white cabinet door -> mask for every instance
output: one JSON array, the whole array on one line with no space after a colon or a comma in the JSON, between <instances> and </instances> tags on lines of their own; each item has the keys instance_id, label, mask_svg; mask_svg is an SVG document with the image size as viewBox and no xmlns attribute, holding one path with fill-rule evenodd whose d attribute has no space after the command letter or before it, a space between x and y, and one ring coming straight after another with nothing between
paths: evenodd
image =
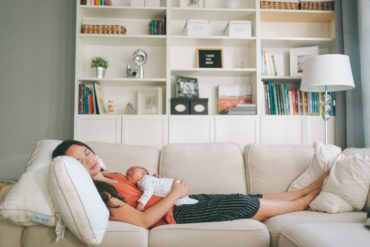
<instances>
[{"instance_id":1,"label":"white cabinet door","mask_svg":"<svg viewBox=\"0 0 370 247\"><path fill-rule=\"evenodd\" d=\"M74 138L81 141L93 141L110 143L114 143L118 144L121 143L121 116L117 115L79 115L75 117Z\"/></svg>"},{"instance_id":2,"label":"white cabinet door","mask_svg":"<svg viewBox=\"0 0 370 247\"><path fill-rule=\"evenodd\" d=\"M168 123L167 116L159 115L142 115L138 116L122 116L122 143L125 144L147 146L151 146L160 149L162 148L162 146L167 144Z\"/></svg>"},{"instance_id":3,"label":"white cabinet door","mask_svg":"<svg viewBox=\"0 0 370 247\"><path fill-rule=\"evenodd\" d=\"M308 144L311 144L315 142L320 142L325 143L325 122L322 118L321 116L309 116L311 117L307 117L307 138ZM328 144L334 144L335 142L335 119L334 117L330 117L328 121Z\"/></svg>"},{"instance_id":4,"label":"white cabinet door","mask_svg":"<svg viewBox=\"0 0 370 247\"><path fill-rule=\"evenodd\" d=\"M302 144L306 143L305 137L304 133L305 125L304 117L298 116L261 116L261 144Z\"/></svg>"},{"instance_id":5,"label":"white cabinet door","mask_svg":"<svg viewBox=\"0 0 370 247\"><path fill-rule=\"evenodd\" d=\"M214 118L211 116L191 116L188 115L184 116L169 116L169 143L203 143L214 142L213 130L214 122Z\"/></svg>"},{"instance_id":6,"label":"white cabinet door","mask_svg":"<svg viewBox=\"0 0 370 247\"><path fill-rule=\"evenodd\" d=\"M243 151L245 145L259 143L259 117L255 116L215 116L215 142L232 142L238 144Z\"/></svg>"}]
</instances>

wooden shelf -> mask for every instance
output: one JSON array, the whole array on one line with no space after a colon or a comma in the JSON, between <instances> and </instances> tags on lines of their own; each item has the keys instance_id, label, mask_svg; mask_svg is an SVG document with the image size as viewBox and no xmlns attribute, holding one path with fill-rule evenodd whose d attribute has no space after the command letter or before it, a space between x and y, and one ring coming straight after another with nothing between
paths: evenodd
<instances>
[{"instance_id":1,"label":"wooden shelf","mask_svg":"<svg viewBox=\"0 0 370 247\"><path fill-rule=\"evenodd\" d=\"M335 20L335 12L333 11L321 11L301 10L262 10L260 11L261 17L261 21L270 22L330 22Z\"/></svg>"},{"instance_id":2,"label":"wooden shelf","mask_svg":"<svg viewBox=\"0 0 370 247\"><path fill-rule=\"evenodd\" d=\"M157 46L166 46L166 35L126 35L104 34L79 34L78 37L85 43L83 44L96 45L136 45Z\"/></svg>"},{"instance_id":3,"label":"wooden shelf","mask_svg":"<svg viewBox=\"0 0 370 247\"><path fill-rule=\"evenodd\" d=\"M109 19L113 18L136 19L148 19L161 18L166 15L166 8L164 7L153 8L141 7L140 8L125 6L80 6L79 8L83 17L86 18L109 18Z\"/></svg>"},{"instance_id":4,"label":"wooden shelf","mask_svg":"<svg viewBox=\"0 0 370 247\"><path fill-rule=\"evenodd\" d=\"M185 73L194 76L194 75L205 76L242 76L254 74L257 72L256 68L241 68L235 69L215 68L173 68L171 71L172 74Z\"/></svg>"},{"instance_id":5,"label":"wooden shelf","mask_svg":"<svg viewBox=\"0 0 370 247\"><path fill-rule=\"evenodd\" d=\"M190 19L202 19L207 18L205 19L220 20L228 20L232 19L243 20L248 19L255 15L256 11L255 9L236 9L216 8L212 8L208 9L204 8L172 8L172 17L174 20L179 19L177 20Z\"/></svg>"},{"instance_id":6,"label":"wooden shelf","mask_svg":"<svg viewBox=\"0 0 370 247\"><path fill-rule=\"evenodd\" d=\"M318 38L312 37L313 38L303 37L270 37L272 38L266 37L262 37L261 39L261 43L262 47L266 47L287 48L303 46L319 46L328 47L332 46L335 42L335 38L324 38L316 37Z\"/></svg>"},{"instance_id":7,"label":"wooden shelf","mask_svg":"<svg viewBox=\"0 0 370 247\"><path fill-rule=\"evenodd\" d=\"M90 82L94 81L95 82L99 82L100 84L109 85L145 85L156 86L165 85L166 83L166 78L146 78L142 79L134 78L105 78L85 77L87 78L84 77L76 79L81 82L89 81Z\"/></svg>"},{"instance_id":8,"label":"wooden shelf","mask_svg":"<svg viewBox=\"0 0 370 247\"><path fill-rule=\"evenodd\" d=\"M262 81L271 80L277 81L281 80L290 81L296 81L300 82L301 78L300 76L272 76L262 75L261 78Z\"/></svg>"},{"instance_id":9,"label":"wooden shelf","mask_svg":"<svg viewBox=\"0 0 370 247\"><path fill-rule=\"evenodd\" d=\"M223 46L246 46L255 45L256 43L256 37L246 38L240 38L225 36L217 36L197 37L181 35L173 35L175 36L171 36L171 43L175 46L204 46L208 45Z\"/></svg>"}]
</instances>

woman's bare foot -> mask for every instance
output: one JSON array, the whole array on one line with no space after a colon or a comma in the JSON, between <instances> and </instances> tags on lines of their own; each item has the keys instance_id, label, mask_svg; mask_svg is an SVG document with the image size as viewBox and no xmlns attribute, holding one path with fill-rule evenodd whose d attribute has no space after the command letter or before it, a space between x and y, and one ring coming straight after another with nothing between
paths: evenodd
<instances>
[{"instance_id":1,"label":"woman's bare foot","mask_svg":"<svg viewBox=\"0 0 370 247\"><path fill-rule=\"evenodd\" d=\"M321 190L317 189L317 190L312 191L305 196L301 198L297 199L297 201L300 201L302 207L302 211L303 210L307 209L310 203L317 197Z\"/></svg>"},{"instance_id":2,"label":"woman's bare foot","mask_svg":"<svg viewBox=\"0 0 370 247\"><path fill-rule=\"evenodd\" d=\"M313 191L321 189L326 178L329 175L330 171L331 170L329 170L320 175L320 176L317 180L313 182L309 185L303 189L305 195Z\"/></svg>"}]
</instances>

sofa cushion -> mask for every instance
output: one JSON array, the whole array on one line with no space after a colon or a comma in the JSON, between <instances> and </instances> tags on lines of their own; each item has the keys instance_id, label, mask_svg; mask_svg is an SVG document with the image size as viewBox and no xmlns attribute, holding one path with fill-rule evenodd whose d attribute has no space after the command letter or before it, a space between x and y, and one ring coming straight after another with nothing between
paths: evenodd
<instances>
[{"instance_id":1,"label":"sofa cushion","mask_svg":"<svg viewBox=\"0 0 370 247\"><path fill-rule=\"evenodd\" d=\"M343 154L348 155L358 153L362 154L363 153L368 153L370 152L370 148L346 148L343 152ZM365 206L365 211L368 208L370 208L370 187L369 185L369 189Z\"/></svg>"},{"instance_id":2,"label":"sofa cushion","mask_svg":"<svg viewBox=\"0 0 370 247\"><path fill-rule=\"evenodd\" d=\"M22 234L24 227L22 226L16 225L8 221L7 221L0 219L0 246L9 247L21 247Z\"/></svg>"},{"instance_id":3,"label":"sofa cushion","mask_svg":"<svg viewBox=\"0 0 370 247\"><path fill-rule=\"evenodd\" d=\"M55 140L43 140L37 142L27 165L27 169L13 188L7 194L3 202L0 206L1 213L3 217L10 220L19 225L33 225L39 223L51 226L55 226L55 207L50 195L48 185L48 170L51 163L51 154L54 149L61 141Z\"/></svg>"},{"instance_id":4,"label":"sofa cushion","mask_svg":"<svg viewBox=\"0 0 370 247\"><path fill-rule=\"evenodd\" d=\"M148 230L143 228L128 224L120 222L109 221L106 233L100 247L119 247L126 246L145 247L149 246L148 241ZM34 226L25 228L23 235L23 247L36 247L40 246L59 247L86 247L87 245L78 240L69 230L66 231L64 239L58 242L55 242L55 235L52 229L47 227L39 226Z\"/></svg>"},{"instance_id":5,"label":"sofa cushion","mask_svg":"<svg viewBox=\"0 0 370 247\"><path fill-rule=\"evenodd\" d=\"M174 246L178 247L199 246L207 246L218 247L231 246L235 247L242 246L249 246L254 247L261 246L268 247L270 241L268 232L265 226L260 222L248 219L249 220L240 220L209 223L185 224L169 225L165 225L152 229L149 234L149 238L150 246L155 247L170 247Z\"/></svg>"},{"instance_id":6,"label":"sofa cushion","mask_svg":"<svg viewBox=\"0 0 370 247\"><path fill-rule=\"evenodd\" d=\"M370 174L370 155L365 153L357 153L355 154L346 155L342 154L337 157L331 169L330 174L322 189L322 191L310 204L310 208L320 211L323 211L331 213L346 212L356 210L360 210L364 207L369 188Z\"/></svg>"},{"instance_id":7,"label":"sofa cushion","mask_svg":"<svg viewBox=\"0 0 370 247\"><path fill-rule=\"evenodd\" d=\"M353 246L360 247L365 247L369 246L370 240L370 232L360 223L313 223L309 224L301 224L283 231L279 241L279 246L290 247L343 247Z\"/></svg>"},{"instance_id":8,"label":"sofa cushion","mask_svg":"<svg viewBox=\"0 0 370 247\"><path fill-rule=\"evenodd\" d=\"M106 166L108 171L118 172L125 173L127 169L131 166L136 165L143 166L148 169L149 172L152 173L158 172L159 156L160 152L158 149L151 147L138 146L121 144L114 144L95 142L86 142L94 151L104 162Z\"/></svg>"},{"instance_id":9,"label":"sofa cushion","mask_svg":"<svg viewBox=\"0 0 370 247\"><path fill-rule=\"evenodd\" d=\"M306 223L322 223L351 222L363 222L366 218L366 213L362 212L353 212L333 214L311 211L300 211L298 212L294 212L273 217L270 218L265 221L264 222L270 233L271 239L272 247L278 246L278 242L281 232L296 225Z\"/></svg>"},{"instance_id":10,"label":"sofa cushion","mask_svg":"<svg viewBox=\"0 0 370 247\"><path fill-rule=\"evenodd\" d=\"M192 194L206 193L210 194L215 193L221 194L232 193L246 193L246 183L244 175L245 174L242 153L238 145L231 143L209 143L205 144L173 144L163 147L160 160L160 174L166 177L177 178L184 180L188 183Z\"/></svg>"},{"instance_id":11,"label":"sofa cushion","mask_svg":"<svg viewBox=\"0 0 370 247\"><path fill-rule=\"evenodd\" d=\"M245 147L244 154L246 170L248 192L252 194L262 193L273 193L286 191L292 181L302 174L311 163L314 150L312 146L304 145L271 145L253 144Z\"/></svg>"},{"instance_id":12,"label":"sofa cushion","mask_svg":"<svg viewBox=\"0 0 370 247\"><path fill-rule=\"evenodd\" d=\"M312 158L312 162L302 175L300 175L297 179L293 181L291 185L289 186L288 191L295 191L303 188L307 186L319 178L324 172L329 170L334 163L333 161L341 154L341 148L334 145L325 145L322 143L314 143L313 147L315 152Z\"/></svg>"}]
</instances>

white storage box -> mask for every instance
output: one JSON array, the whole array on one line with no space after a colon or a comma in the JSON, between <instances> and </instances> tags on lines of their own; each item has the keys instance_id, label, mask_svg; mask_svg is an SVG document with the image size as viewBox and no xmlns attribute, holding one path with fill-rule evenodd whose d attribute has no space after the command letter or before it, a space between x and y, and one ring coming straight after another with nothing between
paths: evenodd
<instances>
[{"instance_id":1,"label":"white storage box","mask_svg":"<svg viewBox=\"0 0 370 247\"><path fill-rule=\"evenodd\" d=\"M192 19L194 20L187 20L187 21L184 28L184 34L190 36L208 36L210 32L210 24L208 20L198 20Z\"/></svg>"},{"instance_id":2,"label":"white storage box","mask_svg":"<svg viewBox=\"0 0 370 247\"><path fill-rule=\"evenodd\" d=\"M145 0L145 7L160 7L160 0Z\"/></svg>"},{"instance_id":3,"label":"white storage box","mask_svg":"<svg viewBox=\"0 0 370 247\"><path fill-rule=\"evenodd\" d=\"M225 30L225 34L231 37L249 38L250 37L252 36L251 26L251 22L249 21L229 21L229 22Z\"/></svg>"}]
</instances>

